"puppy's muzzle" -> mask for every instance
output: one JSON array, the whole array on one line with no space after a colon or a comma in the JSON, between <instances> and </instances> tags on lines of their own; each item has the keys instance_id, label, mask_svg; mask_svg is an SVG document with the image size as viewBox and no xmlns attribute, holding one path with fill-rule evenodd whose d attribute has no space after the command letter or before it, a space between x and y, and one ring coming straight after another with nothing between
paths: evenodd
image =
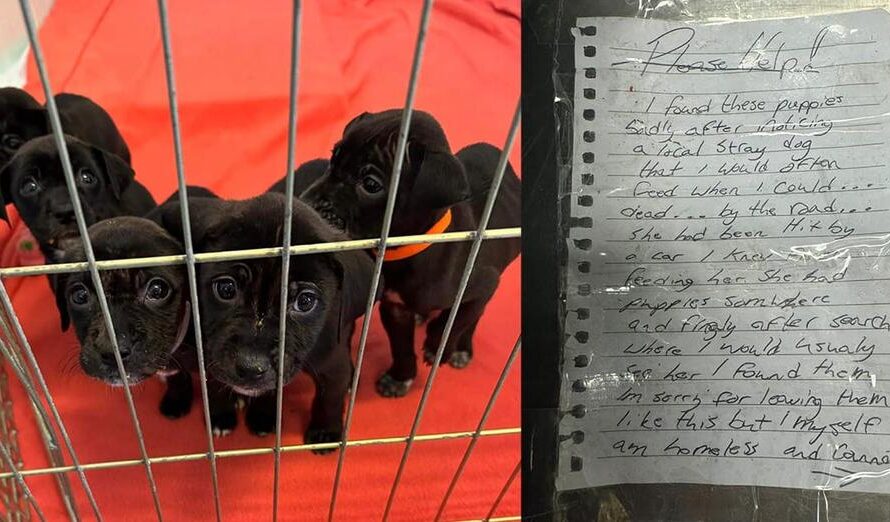
<instances>
[{"instance_id":1,"label":"puppy's muzzle","mask_svg":"<svg viewBox=\"0 0 890 522\"><path fill-rule=\"evenodd\" d=\"M50 211L52 215L58 223L65 225L75 223L75 213L73 207L68 205L62 207L54 208Z\"/></svg>"},{"instance_id":2,"label":"puppy's muzzle","mask_svg":"<svg viewBox=\"0 0 890 522\"><path fill-rule=\"evenodd\" d=\"M336 211L332 202L326 199L322 198L312 202L313 208L330 224L340 230L345 230L345 221Z\"/></svg>"},{"instance_id":3,"label":"puppy's muzzle","mask_svg":"<svg viewBox=\"0 0 890 522\"><path fill-rule=\"evenodd\" d=\"M248 396L257 396L274 388L277 381L277 372L273 358L260 350L247 349L243 342L234 345L239 347L229 352L228 360L218 367L220 371L217 375L218 379L240 394Z\"/></svg>"},{"instance_id":4,"label":"puppy's muzzle","mask_svg":"<svg viewBox=\"0 0 890 522\"><path fill-rule=\"evenodd\" d=\"M117 363L113 349L109 345L109 349L98 354L99 364L99 372L91 371L87 369L87 373L104 381L113 386L119 386L123 384L123 380L118 369ZM138 351L138 347L127 341L118 341L118 348L125 371L130 384L135 384L142 381L150 375L150 373L145 372L140 368L133 368L134 364L139 367L139 362L135 360L134 354Z\"/></svg>"},{"instance_id":5,"label":"puppy's muzzle","mask_svg":"<svg viewBox=\"0 0 890 522\"><path fill-rule=\"evenodd\" d=\"M117 365L116 358L113 351L108 351L100 354L100 359L107 370L115 372L118 370ZM127 362L128 362L133 351L132 346L128 343L119 343L118 347L121 359L124 364L125 370Z\"/></svg>"},{"instance_id":6,"label":"puppy's muzzle","mask_svg":"<svg viewBox=\"0 0 890 522\"><path fill-rule=\"evenodd\" d=\"M239 360L236 364L236 374L241 380L249 382L262 380L267 374L271 373L271 368L269 365L262 363L258 363L252 360Z\"/></svg>"}]
</instances>

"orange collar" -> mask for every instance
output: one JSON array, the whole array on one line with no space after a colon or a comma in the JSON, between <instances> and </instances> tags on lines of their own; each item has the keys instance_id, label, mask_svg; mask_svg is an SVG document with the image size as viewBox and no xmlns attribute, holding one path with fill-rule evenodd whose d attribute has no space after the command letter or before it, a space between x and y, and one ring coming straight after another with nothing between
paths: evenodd
<instances>
[{"instance_id":1,"label":"orange collar","mask_svg":"<svg viewBox=\"0 0 890 522\"><path fill-rule=\"evenodd\" d=\"M424 251L434 243L417 243L397 247L387 248L384 257L384 261L392 261L403 260L414 256ZM423 235L441 234L450 226L452 219L452 212L449 208L442 217L428 230Z\"/></svg>"}]
</instances>

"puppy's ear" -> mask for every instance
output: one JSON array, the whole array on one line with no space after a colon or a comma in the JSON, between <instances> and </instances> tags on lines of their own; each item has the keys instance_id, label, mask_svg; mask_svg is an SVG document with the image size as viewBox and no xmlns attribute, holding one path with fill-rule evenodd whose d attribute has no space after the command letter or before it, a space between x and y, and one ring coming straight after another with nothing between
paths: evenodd
<instances>
[{"instance_id":1,"label":"puppy's ear","mask_svg":"<svg viewBox=\"0 0 890 522\"><path fill-rule=\"evenodd\" d=\"M68 278L68 274L49 274L49 281L51 288L55 296L55 301L59 312L61 323L61 329L64 333L69 328L70 322L70 318L67 307L67 302L66 289Z\"/></svg>"},{"instance_id":2,"label":"puppy's ear","mask_svg":"<svg viewBox=\"0 0 890 522\"><path fill-rule=\"evenodd\" d=\"M351 127L365 119L372 114L368 112L363 112L348 122L344 129L344 135L349 131Z\"/></svg>"},{"instance_id":3,"label":"puppy's ear","mask_svg":"<svg viewBox=\"0 0 890 522\"><path fill-rule=\"evenodd\" d=\"M215 237L216 231L227 219L228 215L220 206L223 201L217 198L201 197L189 197L189 218L191 226L193 246L197 249L203 248L203 244ZM179 200L172 200L151 211L146 217L157 223L180 242L184 242L184 234L182 225L181 204Z\"/></svg>"},{"instance_id":4,"label":"puppy's ear","mask_svg":"<svg viewBox=\"0 0 890 522\"><path fill-rule=\"evenodd\" d=\"M49 121L49 116L47 110L41 107L36 107L22 111L22 117L24 121L32 130L35 137L52 133Z\"/></svg>"},{"instance_id":5,"label":"puppy's ear","mask_svg":"<svg viewBox=\"0 0 890 522\"><path fill-rule=\"evenodd\" d=\"M342 332L359 317L364 314L370 289L374 266L373 259L364 251L347 251L334 254L335 261L339 268L340 288L340 331ZM382 281L378 286L378 293L383 287Z\"/></svg>"},{"instance_id":6,"label":"puppy's ear","mask_svg":"<svg viewBox=\"0 0 890 522\"><path fill-rule=\"evenodd\" d=\"M89 147L94 158L103 169L105 176L105 180L116 199L120 199L121 195L127 188L135 177L135 173L129 164L117 155L94 146Z\"/></svg>"},{"instance_id":7,"label":"puppy's ear","mask_svg":"<svg viewBox=\"0 0 890 522\"><path fill-rule=\"evenodd\" d=\"M12 201L11 192L11 188L15 170L19 168L22 162L20 158L16 155L4 165L0 167L0 219L9 223L9 219L5 208L7 203Z\"/></svg>"},{"instance_id":8,"label":"puppy's ear","mask_svg":"<svg viewBox=\"0 0 890 522\"><path fill-rule=\"evenodd\" d=\"M458 159L448 151L431 151L409 141L409 159L412 164L421 163L417 168L410 200L417 209L438 209L448 207L466 199L470 196L470 189L466 171Z\"/></svg>"}]
</instances>

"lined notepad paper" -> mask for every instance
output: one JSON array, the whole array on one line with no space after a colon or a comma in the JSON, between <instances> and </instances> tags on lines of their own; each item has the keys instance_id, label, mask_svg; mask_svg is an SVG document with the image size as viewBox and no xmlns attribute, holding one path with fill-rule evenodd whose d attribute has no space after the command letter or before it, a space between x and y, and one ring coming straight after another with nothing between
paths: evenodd
<instances>
[{"instance_id":1,"label":"lined notepad paper","mask_svg":"<svg viewBox=\"0 0 890 522\"><path fill-rule=\"evenodd\" d=\"M574 158L566 283L565 358L558 488L567 489L624 483L690 483L890 491L890 479L875 479L890 471L890 155L886 116L890 107L890 15L882 9L826 16L717 24L693 24L610 18L579 19L574 31L576 46Z\"/></svg>"}]
</instances>

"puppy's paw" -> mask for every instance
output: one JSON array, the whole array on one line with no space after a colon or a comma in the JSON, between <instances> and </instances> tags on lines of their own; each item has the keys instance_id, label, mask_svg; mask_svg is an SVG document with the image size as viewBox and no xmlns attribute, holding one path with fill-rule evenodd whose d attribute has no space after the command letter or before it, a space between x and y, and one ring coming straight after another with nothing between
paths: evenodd
<instances>
[{"instance_id":1,"label":"puppy's paw","mask_svg":"<svg viewBox=\"0 0 890 522\"><path fill-rule=\"evenodd\" d=\"M338 442L342 442L342 429L335 429L311 428L310 426L305 435L305 444L317 444ZM312 450L312 452L319 455L328 454L334 452L337 448L328 448L324 449L318 449Z\"/></svg>"},{"instance_id":2,"label":"puppy's paw","mask_svg":"<svg viewBox=\"0 0 890 522\"><path fill-rule=\"evenodd\" d=\"M229 429L224 429L218 428L214 427L216 428L212 428L212 433L215 438L221 438L226 436L233 432Z\"/></svg>"},{"instance_id":3,"label":"puppy's paw","mask_svg":"<svg viewBox=\"0 0 890 522\"><path fill-rule=\"evenodd\" d=\"M179 394L166 393L162 399L159 408L161 413L167 418L173 420L180 418L186 415L190 412L192 405L192 397L190 396L186 397Z\"/></svg>"},{"instance_id":4,"label":"puppy's paw","mask_svg":"<svg viewBox=\"0 0 890 522\"><path fill-rule=\"evenodd\" d=\"M462 351L457 351L452 354L448 360L448 364L452 367L456 369L462 369L468 366L472 359L472 355L470 352Z\"/></svg>"},{"instance_id":5,"label":"puppy's paw","mask_svg":"<svg viewBox=\"0 0 890 522\"><path fill-rule=\"evenodd\" d=\"M435 360L436 353L437 347L430 348L428 347L424 347L423 352L423 359L425 364L431 367ZM443 353L443 360L447 360L447 358Z\"/></svg>"},{"instance_id":6,"label":"puppy's paw","mask_svg":"<svg viewBox=\"0 0 890 522\"><path fill-rule=\"evenodd\" d=\"M399 381L394 378L387 372L382 375L376 382L376 389L379 395L389 398L395 398L404 397L409 392L410 388L413 383L413 379L409 379L404 381Z\"/></svg>"},{"instance_id":7,"label":"puppy's paw","mask_svg":"<svg viewBox=\"0 0 890 522\"><path fill-rule=\"evenodd\" d=\"M237 425L237 415L235 411L219 413L211 413L211 426L212 432L215 437L222 437L231 433Z\"/></svg>"},{"instance_id":8,"label":"puppy's paw","mask_svg":"<svg viewBox=\"0 0 890 522\"><path fill-rule=\"evenodd\" d=\"M434 347L424 347L423 352L423 358L426 365L432 366L435 361L436 353L438 346ZM457 354L457 352L451 352L452 348L446 346L446 348L442 356L440 364L448 363L451 364L451 362ZM465 362L469 362L470 355Z\"/></svg>"},{"instance_id":9,"label":"puppy's paw","mask_svg":"<svg viewBox=\"0 0 890 522\"><path fill-rule=\"evenodd\" d=\"M275 432L275 415L269 412L264 408L253 408L248 404L245 421L251 433L261 437Z\"/></svg>"}]
</instances>

